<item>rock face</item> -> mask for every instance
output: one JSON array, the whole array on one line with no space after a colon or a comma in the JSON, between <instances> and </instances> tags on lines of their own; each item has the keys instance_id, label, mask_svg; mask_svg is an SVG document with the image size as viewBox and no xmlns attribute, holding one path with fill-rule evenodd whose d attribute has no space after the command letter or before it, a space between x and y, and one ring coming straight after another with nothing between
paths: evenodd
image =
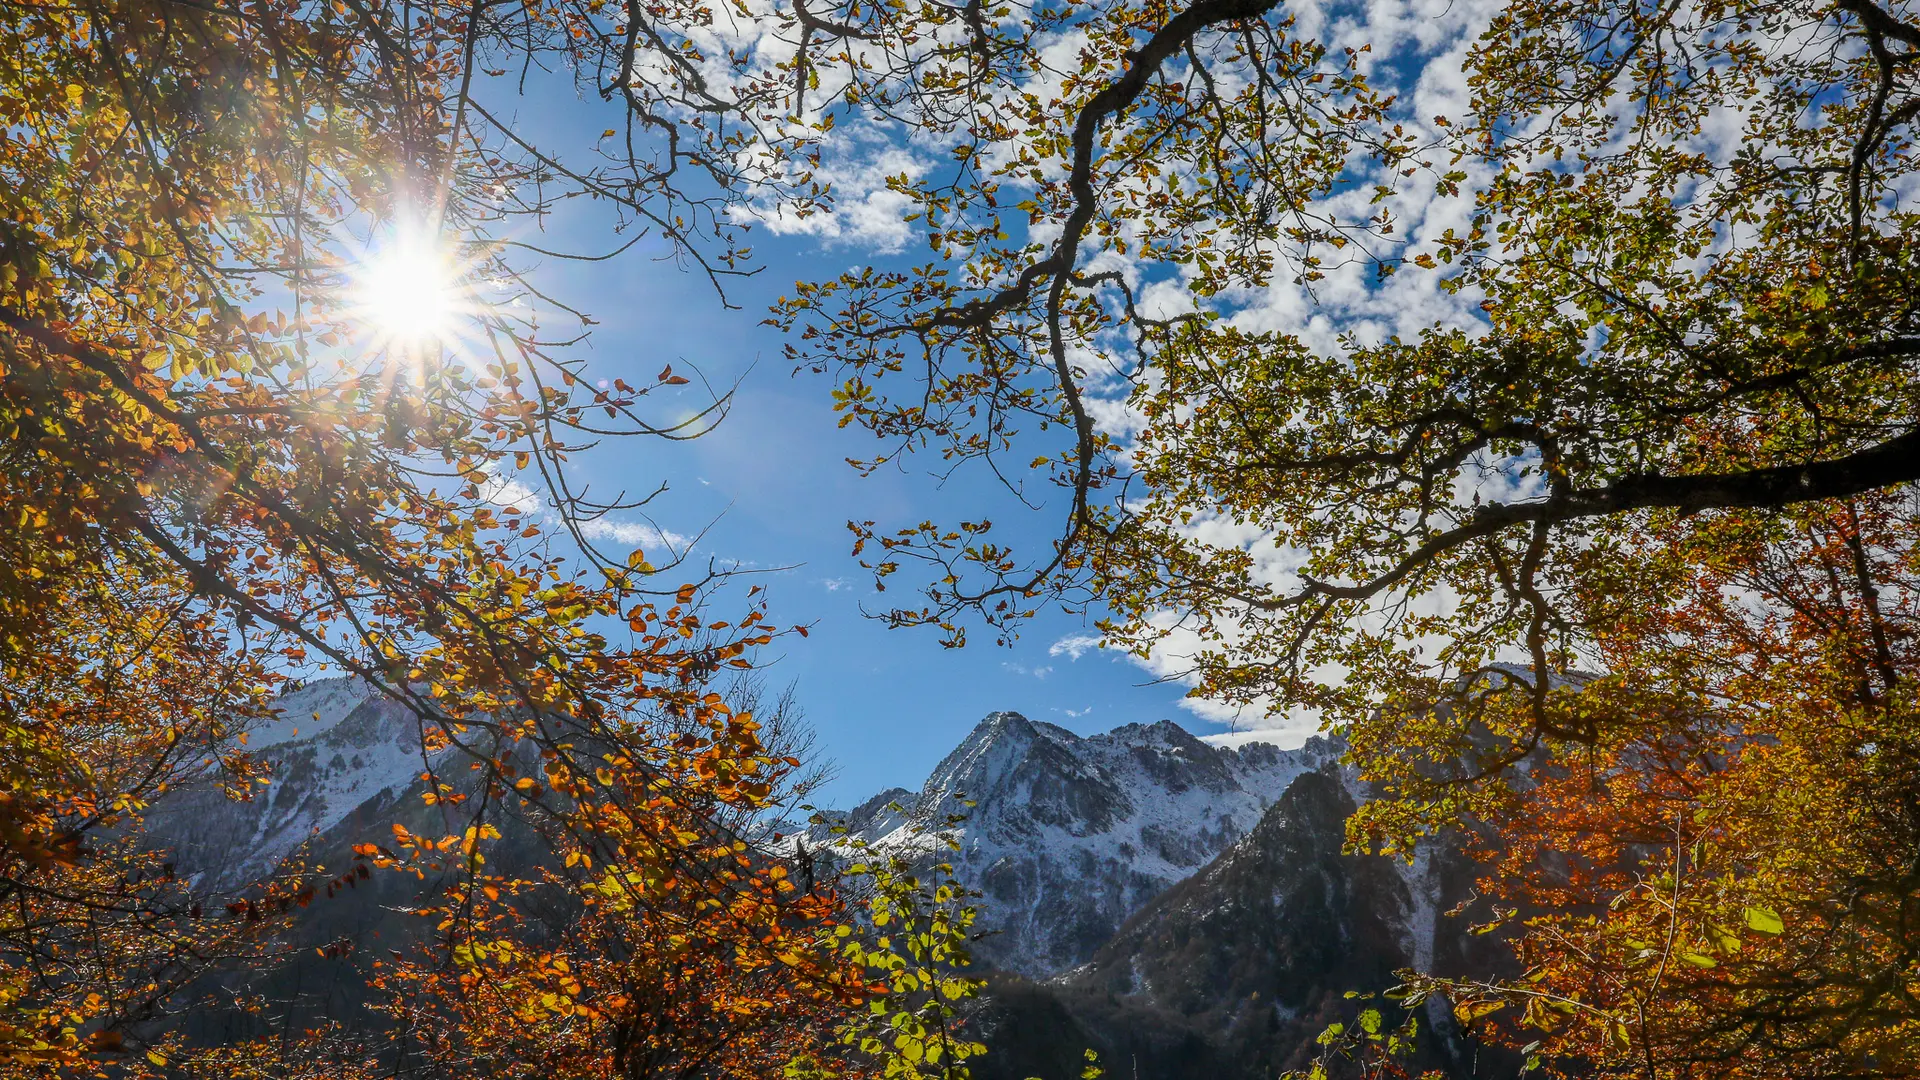
<instances>
[{"instance_id":1,"label":"rock face","mask_svg":"<svg viewBox=\"0 0 1920 1080\"><path fill-rule=\"evenodd\" d=\"M366 805L389 799L408 788L425 768L417 724L405 710L355 679L338 678L316 681L284 695L279 702L281 718L251 734L249 748L274 765L273 782L248 801L236 803L210 784L172 792L157 804L149 820L149 831L172 848L183 871L200 876L195 884L214 892L231 892L265 876L302 845L331 830Z\"/></svg>"},{"instance_id":2,"label":"rock face","mask_svg":"<svg viewBox=\"0 0 1920 1080\"><path fill-rule=\"evenodd\" d=\"M973 1070L977 1080L1078 1076L1083 1048L1098 1050L1110 1076L1182 1080L1263 1080L1308 1061L1320 1030L1359 1011L1345 992L1382 990L1400 967L1485 974L1499 971L1498 945L1437 914L1468 896L1473 868L1450 848L1426 852L1414 864L1341 854L1345 821L1360 794L1334 743L1318 738L1291 752L1261 743L1231 750L1209 746L1171 722L1127 726L1088 738L1007 712L991 714L937 767L918 793L892 788L831 819L856 837L898 852L936 851L982 894L976 963L997 973L970 1020L993 1049ZM249 802L232 802L212 787L174 791L155 808L149 827L201 887L217 892L241 889L305 846L320 860L338 861L346 841L426 813L411 791L426 765L413 718L354 681L313 682L282 699L283 719L255 735L253 748L276 765L274 782ZM301 947L294 962L249 984L299 1020L363 1016L364 980L357 958L325 959ZM348 937L383 953L419 930L390 912L411 903L412 883L378 874L360 893L316 907L298 932L303 945ZM1459 1039L1443 1009L1421 1018L1428 1032L1413 1072L1432 1067L1454 1076L1505 1076L1515 1071ZM224 1041L258 1034L257 1021L237 1014L197 1019L199 1036ZM932 837L944 830L960 845L950 853ZM515 858L538 859L531 844Z\"/></svg>"},{"instance_id":3,"label":"rock face","mask_svg":"<svg viewBox=\"0 0 1920 1080\"><path fill-rule=\"evenodd\" d=\"M1400 967L1489 970L1498 965L1489 942L1476 956L1463 927L1436 912L1463 897L1472 879L1463 856L1442 849L1413 863L1341 853L1345 819L1357 805L1347 777L1331 765L1299 776L1252 830L1204 868L1143 906L1087 963L1044 984L999 978L974 1019L992 1050L975 1071L978 1080L1008 1080L1059 1067L1062 1050L1096 1049L1115 1074L1203 1080L1254 1080L1310 1065L1317 1035L1334 1021L1351 1022L1362 1005L1345 997L1348 991L1375 992L1391 986ZM1450 1075L1510 1076L1512 1069L1462 1040L1444 1009L1433 1008L1419 1017L1425 1034L1410 1070L1438 1069ZM1388 1003L1388 1023L1402 1019Z\"/></svg>"},{"instance_id":4,"label":"rock face","mask_svg":"<svg viewBox=\"0 0 1920 1080\"><path fill-rule=\"evenodd\" d=\"M1235 750L1210 747L1171 722L1126 726L1089 738L1009 712L992 713L936 768L919 793L886 791L845 815L847 831L880 847L902 850L928 844L934 831L951 831L961 848L950 857L960 880L981 890L984 937L976 947L978 963L1032 977L1044 977L1084 963L1138 910L1173 885L1196 872L1255 825L1295 778L1337 758L1338 748L1319 738L1292 752L1261 743ZM948 830L950 816L965 818Z\"/></svg>"},{"instance_id":5,"label":"rock face","mask_svg":"<svg viewBox=\"0 0 1920 1080\"><path fill-rule=\"evenodd\" d=\"M1388 859L1342 855L1343 822L1356 806L1334 770L1302 774L1250 832L1199 873L1178 884L1140 911L1082 968L1072 973L1067 983L1114 996L1145 999L1223 1028L1264 1027L1267 1013L1289 1020L1319 1012L1325 993L1337 997L1355 984L1327 985L1328 977L1375 983L1409 962L1418 905L1410 881Z\"/></svg>"}]
</instances>

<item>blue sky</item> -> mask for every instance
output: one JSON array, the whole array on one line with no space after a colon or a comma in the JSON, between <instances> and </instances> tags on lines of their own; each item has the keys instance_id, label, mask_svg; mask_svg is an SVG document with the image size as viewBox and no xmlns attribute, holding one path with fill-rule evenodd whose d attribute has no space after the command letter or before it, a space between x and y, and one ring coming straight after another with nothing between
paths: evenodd
<instances>
[{"instance_id":1,"label":"blue sky","mask_svg":"<svg viewBox=\"0 0 1920 1080\"><path fill-rule=\"evenodd\" d=\"M638 438L610 441L577 461L577 474L599 494L645 491L664 481L670 489L647 509L658 528L699 539L691 558L769 570L749 578L771 593L771 617L781 625L810 624L810 637L783 637L762 658L770 685L792 684L839 775L822 796L823 805L849 805L891 784L912 787L990 710L1013 710L1084 733L1171 717L1203 735L1220 729L1179 709L1182 687L1149 684L1150 674L1110 653L1055 648L1061 641L1093 633L1089 619L1055 612L1036 619L1012 648L997 647L983 634L963 650L944 649L933 631L889 630L860 613L883 600L850 553L849 519L902 523L957 519L990 505L998 521L1015 509L979 476L965 476L942 487L918 462L863 479L844 460L873 450L865 432L837 429L827 377L793 373L781 357L782 336L762 323L770 303L799 279L831 276L866 257L854 248L754 232L764 271L728 287L738 310L726 310L705 279L637 247L622 259L590 265L550 261L537 275L599 321L585 352L591 376L645 384L668 363L684 374L696 368L717 386L741 381L733 411L715 432L688 443ZM583 223L540 240L568 239L591 249ZM678 391L687 407L703 400L696 386ZM1034 517L1031 528L1052 527L1055 517ZM724 594L714 610L731 610Z\"/></svg>"},{"instance_id":2,"label":"blue sky","mask_svg":"<svg viewBox=\"0 0 1920 1080\"><path fill-rule=\"evenodd\" d=\"M724 309L707 280L641 244L609 263L551 262L537 272L543 287L600 320L586 353L592 376L646 384L667 364L740 389L731 416L716 432L691 443L619 440L577 460L579 475L600 492L670 487L649 510L658 528L701 538L692 556L750 567L787 567L754 579L771 592L771 615L779 624L811 624L810 638L786 637L763 659L772 684L793 683L841 777L824 795L827 803L848 804L889 785L913 786L990 710L1011 709L1085 733L1170 718L1202 736L1226 730L1182 708L1183 687L1150 683L1150 672L1110 653L1060 651L1058 643L1092 633L1088 620L1055 612L1033 620L1013 648L999 648L983 633L966 650L946 650L932 631L889 631L860 613L881 599L850 553L849 519L900 525L991 516L998 536L1043 549L1060 511L1025 514L978 469L942 485L925 472L933 458L862 480L844 461L876 449L866 433L836 428L827 378L790 372L777 331L762 324L770 304L800 279L829 278L902 241L881 176L940 158L939 149L865 137L841 125L821 170L836 185L836 214L807 222L850 243L758 229L750 235L762 272L729 285L737 310ZM1404 0L1364 6L1336 0L1302 7L1301 32L1374 43L1380 55L1400 58L1378 72L1390 90L1406 93L1408 123L1462 108L1467 93L1460 63L1487 11L1482 1ZM1374 338L1477 315L1470 298L1445 293L1433 275L1401 275L1382 288L1358 262L1308 291L1287 279L1243 299L1235 320L1251 331L1284 328L1313 345L1332 349L1343 331ZM544 146L575 162L589 157L601 131L619 121L611 106L577 95L563 74L546 77L504 111ZM1410 239L1466 225L1472 194L1446 199L1412 188L1394 198ZM600 253L617 245L602 216L575 202L539 236L518 237L551 248ZM1257 721L1295 743L1313 726L1311 717L1278 716ZM1188 306L1178 279L1168 279L1152 302ZM1157 671L1183 667L1171 648L1154 660ZM905 238L905 258L927 257L917 239ZM1358 188L1337 198L1366 202L1372 195Z\"/></svg>"}]
</instances>

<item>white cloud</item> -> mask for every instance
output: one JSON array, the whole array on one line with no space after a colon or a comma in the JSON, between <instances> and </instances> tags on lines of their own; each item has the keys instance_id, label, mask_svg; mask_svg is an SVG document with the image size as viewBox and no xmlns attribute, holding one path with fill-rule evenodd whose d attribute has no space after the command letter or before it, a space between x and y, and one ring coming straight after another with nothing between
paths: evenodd
<instances>
[{"instance_id":1,"label":"white cloud","mask_svg":"<svg viewBox=\"0 0 1920 1080\"><path fill-rule=\"evenodd\" d=\"M1315 725L1307 728L1291 727L1266 727L1232 731L1199 736L1200 741L1218 747L1235 749L1253 743L1269 743L1284 749L1295 749L1319 731Z\"/></svg>"},{"instance_id":2,"label":"white cloud","mask_svg":"<svg viewBox=\"0 0 1920 1080\"><path fill-rule=\"evenodd\" d=\"M904 219L913 204L909 196L889 186L890 176L919 177L927 167L911 147L899 145L880 129L853 123L843 127L835 133L836 153L821 165L817 178L831 185L835 195L831 207L800 217L783 206L755 207L755 215L775 234L813 236L835 246L855 246L881 254L899 253L918 230Z\"/></svg>"},{"instance_id":3,"label":"white cloud","mask_svg":"<svg viewBox=\"0 0 1920 1080\"><path fill-rule=\"evenodd\" d=\"M479 495L482 500L495 506L532 516L537 515L543 507L543 500L529 486L517 479L503 476L496 471L489 471L487 478L480 484Z\"/></svg>"},{"instance_id":4,"label":"white cloud","mask_svg":"<svg viewBox=\"0 0 1920 1080\"><path fill-rule=\"evenodd\" d=\"M1223 740L1219 745L1239 745L1248 741L1272 742L1285 748L1297 747L1320 730L1321 719L1316 712L1298 708L1282 708L1268 697L1257 697L1241 705L1204 697L1185 696L1177 704L1196 718L1228 730L1205 737L1208 741ZM1214 628L1225 635L1224 640L1212 640L1177 622L1172 613L1161 613L1151 619L1162 635L1145 658L1126 652L1125 658L1159 682L1191 688L1198 683L1193 671L1195 660L1203 651L1234 648L1239 627L1227 622ZM1345 669L1323 668L1310 673L1312 677L1326 683L1345 678Z\"/></svg>"},{"instance_id":5,"label":"white cloud","mask_svg":"<svg viewBox=\"0 0 1920 1080\"><path fill-rule=\"evenodd\" d=\"M580 532L589 539L608 540L645 550L683 552L691 546L691 539L681 534L660 528L650 523L612 521L604 518L582 523Z\"/></svg>"},{"instance_id":6,"label":"white cloud","mask_svg":"<svg viewBox=\"0 0 1920 1080\"><path fill-rule=\"evenodd\" d=\"M1308 287L1279 271L1262 288L1235 290L1207 301L1194 297L1190 269L1148 266L1111 250L1090 256L1083 271L1117 271L1134 288L1142 311L1160 318L1208 306L1241 331L1295 334L1310 348L1338 353L1350 341L1374 344L1392 335L1412 337L1428 326L1461 327L1472 333L1486 326L1475 291L1446 292L1439 274L1409 270L1381 280L1363 258L1329 268L1326 278ZM1295 32L1334 44L1371 42L1374 85L1397 98L1395 117L1417 142L1441 137L1437 115L1460 119L1472 96L1464 65L1500 0L1302 0L1288 10L1300 19ZM905 145L881 122L843 119L825 167L840 201L831 214L769 222L776 232L813 234L835 244L862 244L881 252L899 252L918 232L896 219L905 200L885 188L888 175L929 176L947 160L937 137ZM1402 178L1360 155L1343 183L1313 209L1335 219L1354 222L1386 209L1396 219L1393 235L1370 246L1386 259L1430 252L1443 232L1465 233L1487 174L1471 160L1457 164L1470 174L1457 195L1444 194L1426 174ZM1084 402L1099 428L1126 450L1135 446L1146 419L1127 395L1135 387L1122 373L1133 354L1121 335L1094 348L1076 342L1070 361L1087 371ZM1186 522L1187 538L1208 548L1244 551L1253 558L1252 582L1281 593L1295 586L1307 553L1275 544L1272 522L1205 515ZM1180 705L1196 717L1229 730L1204 738L1221 746L1260 741L1295 746L1319 730L1319 716L1259 699L1242 705L1188 697ZM1232 626L1208 641L1180 627L1169 612L1159 622L1166 634L1147 657L1122 655L1155 678L1191 688L1193 660L1204 649L1233 651L1246 638ZM1536 493L1537 478L1519 474L1520 461L1486 459L1471 462L1459 473L1455 496L1463 506L1474 497L1523 498ZM1044 61L1023 88L1045 101L1062 97L1061 73L1076 70L1086 42L1082 30L1069 28L1036 43ZM1099 634L1076 633L1052 642L1047 655L1075 661L1102 644ZM1043 244L1056 234L1057 222L1047 222L1018 239ZM1245 73L1221 66L1222 92L1231 97ZM1020 147L1018 140L994 148L988 168L1006 162ZM1421 612L1444 609L1455 598L1444 593L1421 598ZM1391 190L1382 206L1371 205L1376 181ZM1325 683L1346 678L1344 669L1312 672ZM1005 664L1007 670L1041 677L1049 670ZM1105 190L1116 198L1134 189L1117 180ZM1157 390L1157 372L1144 372L1146 391ZM1722 141L1739 135L1738 125L1723 124ZM1014 175L1003 179L1012 190L1026 181ZM1091 710L1060 710L1076 718Z\"/></svg>"},{"instance_id":7,"label":"white cloud","mask_svg":"<svg viewBox=\"0 0 1920 1080\"><path fill-rule=\"evenodd\" d=\"M1099 635L1081 634L1065 637L1053 643L1049 648L1049 655L1054 657L1065 655L1076 661L1089 651L1098 647L1101 641Z\"/></svg>"},{"instance_id":8,"label":"white cloud","mask_svg":"<svg viewBox=\"0 0 1920 1080\"><path fill-rule=\"evenodd\" d=\"M580 533L589 540L603 540L656 552L664 551L683 555L692 545L692 538L647 522L619 521L602 518L580 523ZM539 494L519 479L504 476L496 471L489 471L488 477L480 486L480 498L495 506L531 517L539 517L546 506Z\"/></svg>"}]
</instances>

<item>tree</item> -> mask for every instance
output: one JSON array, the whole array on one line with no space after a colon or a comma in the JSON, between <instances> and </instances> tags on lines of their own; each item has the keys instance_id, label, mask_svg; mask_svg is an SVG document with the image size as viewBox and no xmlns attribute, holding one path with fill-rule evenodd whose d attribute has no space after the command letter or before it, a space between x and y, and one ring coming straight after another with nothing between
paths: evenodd
<instances>
[{"instance_id":1,"label":"tree","mask_svg":"<svg viewBox=\"0 0 1920 1080\"><path fill-rule=\"evenodd\" d=\"M855 916L827 882L789 897L775 862L744 853L723 823L761 808L793 766L761 743L756 722L713 688L778 632L750 589L731 620L712 617L713 573L677 575L670 551L603 555L583 527L646 502L576 490L567 463L591 441L619 435L692 438L726 410L722 393L690 422L651 423L647 396L689 380L667 368L648 386L596 385L571 350L589 320L546 297L521 260L542 255L517 228L580 196L608 209L625 250L645 236L721 283L746 270L733 211L758 199L804 214L821 196L808 177L812 130L787 119L790 67L718 46L712 8L605 3L153 2L11 5L0 20L0 472L3 740L0 744L0 1071L12 1074L319 1072L345 1066L324 1034L271 1046L196 1049L168 1032L191 981L232 955L261 955L277 922L313 900L324 880L293 873L221 908L207 906L141 846L141 811L173 783L225 769L238 794L272 779L241 739L286 679L328 670L356 675L407 706L421 727L423 799L440 828L379 838L366 860L447 873L433 939L404 968L444 1050L512 1025L461 996L489 963L515 989L549 985L556 953L508 909L518 883L488 870L484 851L511 815L553 840L556 865L543 879L620 943L593 973L597 1016L631 1014L639 991L681 993L698 1034L664 1033L683 1057L766 1025L892 1013L832 932ZM524 138L502 109L529 80L568 77L610 108L614 123L586 163ZM629 1046L587 1039L578 1058L635 1077ZM398 279L436 311L385 312L375 289ZM862 1068L864 1049L830 1041L815 1054L831 1069ZM783 1030L753 1062L809 1042L807 1031ZM508 497L521 476L541 491L543 508Z\"/></svg>"},{"instance_id":2,"label":"tree","mask_svg":"<svg viewBox=\"0 0 1920 1080\"><path fill-rule=\"evenodd\" d=\"M1352 823L1355 841L1402 851L1419 835L1476 817L1525 861L1560 844L1593 845L1581 879L1522 878L1537 921L1518 928L1520 953L1571 1019L1535 1048L1642 1075L1831 1075L1910 1071L1906 923L1915 884L1899 870L1914 662L1909 605L1920 443L1911 182L1920 24L1908 9L1866 2L1681 4L1514 0L1487 8L1464 41L1466 87L1444 116L1423 115L1387 89L1430 57L1370 57L1368 40L1317 37L1320 15L1261 0L1014 8L932 6L826 15L857 62L834 68L842 116L911 132L925 169L892 181L931 248L927 264L800 284L775 317L798 335L793 360L836 379L835 407L883 441L867 468L919 451L990 469L1058 526L1053 543L1025 551L987 521L851 525L881 586L919 567L920 598L886 613L896 625L937 625L955 645L978 623L1006 637L1045 602L1103 610L1106 643L1142 656L1187 654L1193 693L1265 713L1315 709L1383 794ZM1637 969L1603 996L1573 956L1603 938L1602 967L1664 940L1710 961L1714 926L1743 943L1747 960ZM1630 998L1660 1018L1637 1028L1621 1010ZM1859 952L1813 953L1844 938Z\"/></svg>"},{"instance_id":3,"label":"tree","mask_svg":"<svg viewBox=\"0 0 1920 1080\"><path fill-rule=\"evenodd\" d=\"M525 877L484 866L484 830L437 842L396 827L392 846L367 844L359 852L377 866L434 872L453 857L482 860L477 888L463 884L415 914L463 929L444 963L439 955L380 963L377 980L404 1045L417 1048L422 1076L532 1078L558 1074L626 1080L690 1075L749 1078L777 1075L965 1080L965 1061L982 1049L950 1024L956 1002L977 990L965 972L971 911L946 866L924 883L897 858L873 857L840 874L768 857L765 835L723 826L725 805L689 805L713 792L712 777L733 762L715 749L640 760L628 739L600 758L593 781L569 774L565 761L546 762L542 779L554 796L572 799L575 813L541 820L555 864Z\"/></svg>"},{"instance_id":4,"label":"tree","mask_svg":"<svg viewBox=\"0 0 1920 1080\"><path fill-rule=\"evenodd\" d=\"M275 953L272 932L284 926L292 892L285 881L267 882L240 912L208 914L163 853L148 849L131 823L172 786L213 773L241 798L263 778L238 751L234 736L261 713L260 674L251 658L226 654L207 620L181 613L170 582L122 574L58 589L64 603L35 629L44 636L31 651L9 649L4 673L6 756L0 804L0 882L4 882L8 913L0 919L0 948L8 958L0 979L0 1072L36 1075L141 1051L164 1061L164 1053L140 1044L141 1029L211 965L260 962Z\"/></svg>"},{"instance_id":5,"label":"tree","mask_svg":"<svg viewBox=\"0 0 1920 1080\"><path fill-rule=\"evenodd\" d=\"M1912 1074L1915 1021L1908 976L1916 794L1909 685L1886 686L1877 638L1888 638L1896 674L1912 670L1913 494L1902 493L1776 514L1745 512L1672 526L1620 551L1614 590L1638 594L1642 604L1618 612L1605 648L1610 674L1579 695L1602 735L1591 745L1535 765L1526 784L1488 787L1463 810L1484 823L1491 925L1523 926L1516 939L1527 983L1416 981L1417 993L1449 992L1460 1016L1510 1043L1569 1058L1558 1064L1640 1075L1812 1076ZM1861 581L1880 582L1874 602L1856 588Z\"/></svg>"}]
</instances>

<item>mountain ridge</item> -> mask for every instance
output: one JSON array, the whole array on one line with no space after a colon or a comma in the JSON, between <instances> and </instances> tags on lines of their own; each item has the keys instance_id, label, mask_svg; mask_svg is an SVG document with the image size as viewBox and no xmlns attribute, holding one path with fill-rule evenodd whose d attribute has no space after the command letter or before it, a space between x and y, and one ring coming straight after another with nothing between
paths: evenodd
<instances>
[{"instance_id":1,"label":"mountain ridge","mask_svg":"<svg viewBox=\"0 0 1920 1080\"><path fill-rule=\"evenodd\" d=\"M785 840L830 849L852 838L917 861L940 860L980 894L975 961L990 983L969 1018L994 1049L975 1072L979 1080L1061 1075L1083 1047L1098 1048L1109 1061L1130 1058L1164 1080L1260 1080L1304 1062L1321 1027L1354 1011L1345 990L1382 990L1397 967L1478 971L1487 966L1489 939L1469 938L1438 914L1470 894L1474 872L1458 851L1424 847L1412 863L1343 853L1344 819L1367 794L1335 739L1317 737L1290 751L1260 742L1227 749L1206 743L1172 722L1129 724L1087 737L1005 710L988 715L933 769L919 790L891 787ZM252 749L275 765L274 781L248 802L228 801L212 783L171 793L154 811L154 833L176 850L181 869L210 891L244 888L294 854L331 858L348 835L422 811L408 796L427 764L412 717L362 684L342 679L308 684L283 698L281 722L258 729ZM301 997L300 1016L332 1015L358 1007L353 981L326 974L342 961L307 959L261 984ZM358 904L329 911L301 933L316 940L346 932L403 938L409 930ZM1442 1008L1424 1021L1442 1034L1421 1064L1463 1076L1463 1050ZM397 880L372 882L376 909L407 902Z\"/></svg>"},{"instance_id":2,"label":"mountain ridge","mask_svg":"<svg viewBox=\"0 0 1920 1080\"><path fill-rule=\"evenodd\" d=\"M230 799L212 779L183 787L158 800L148 820L148 831L174 850L182 869L199 877L193 884L217 893L236 891L265 877L296 851L339 826L363 806L393 797L411 786L427 766L417 723L402 705L383 697L358 678L335 678L313 681L283 694L276 703L280 719L257 725L248 734L247 751L273 765L271 782L243 802Z\"/></svg>"},{"instance_id":3,"label":"mountain ridge","mask_svg":"<svg viewBox=\"0 0 1920 1080\"><path fill-rule=\"evenodd\" d=\"M913 856L939 850L961 882L981 892L983 937L976 948L980 963L1040 979L1086 962L1131 914L1169 887L1198 870L1254 825L1297 776L1339 758L1339 744L1318 736L1294 751L1259 742L1236 748L1212 747L1170 721L1126 725L1088 737L1009 711L990 713L936 766L917 793L894 787L827 821L879 850ZM833 844L833 834L816 828L814 842ZM958 849L944 851L941 836L952 838Z\"/></svg>"},{"instance_id":4,"label":"mountain ridge","mask_svg":"<svg viewBox=\"0 0 1920 1080\"><path fill-rule=\"evenodd\" d=\"M1349 999L1349 992L1376 995L1394 985L1402 968L1483 973L1502 969L1499 941L1472 936L1438 912L1470 896L1474 865L1456 845L1429 847L1414 862L1345 852L1345 821L1364 795L1350 771L1330 762L1297 778L1251 829L1207 865L1136 911L1088 962L1039 982L995 974L969 1018L990 1049L974 1071L976 1080L1010 1080L1059 1073L1063 1063L1086 1048L1141 1075L1174 1080L1270 1080L1277 1072L1311 1069L1321 1033L1332 1023L1352 1024L1362 1007L1379 1007L1393 1026L1404 1016L1391 1001ZM1453 1077L1512 1075L1518 1065L1465 1039L1442 1001L1435 998L1417 1016L1422 1033L1401 1065L1409 1075L1431 1070Z\"/></svg>"}]
</instances>

